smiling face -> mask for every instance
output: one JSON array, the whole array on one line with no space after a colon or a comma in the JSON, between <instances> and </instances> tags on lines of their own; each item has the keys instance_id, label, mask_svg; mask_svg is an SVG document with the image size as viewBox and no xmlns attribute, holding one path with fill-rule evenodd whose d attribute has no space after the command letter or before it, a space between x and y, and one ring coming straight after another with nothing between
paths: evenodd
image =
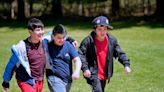
<instances>
[{"instance_id":1,"label":"smiling face","mask_svg":"<svg viewBox=\"0 0 164 92\"><path fill-rule=\"evenodd\" d=\"M54 39L54 44L60 46L62 46L64 44L65 40L65 34L54 34L56 35L52 35L53 41Z\"/></svg>"},{"instance_id":2,"label":"smiling face","mask_svg":"<svg viewBox=\"0 0 164 92\"><path fill-rule=\"evenodd\" d=\"M30 36L33 40L38 41L40 41L41 40L44 33L43 27L37 27L32 30L29 30Z\"/></svg>"},{"instance_id":3,"label":"smiling face","mask_svg":"<svg viewBox=\"0 0 164 92\"><path fill-rule=\"evenodd\" d=\"M52 38L53 40L55 45L62 46L64 43L66 39L66 31L65 27L61 24L59 24L55 26L52 32Z\"/></svg>"},{"instance_id":4,"label":"smiling face","mask_svg":"<svg viewBox=\"0 0 164 92\"><path fill-rule=\"evenodd\" d=\"M97 39L100 40L104 40L105 37L107 33L108 28L106 27L108 26L96 26L95 30L96 36Z\"/></svg>"}]
</instances>

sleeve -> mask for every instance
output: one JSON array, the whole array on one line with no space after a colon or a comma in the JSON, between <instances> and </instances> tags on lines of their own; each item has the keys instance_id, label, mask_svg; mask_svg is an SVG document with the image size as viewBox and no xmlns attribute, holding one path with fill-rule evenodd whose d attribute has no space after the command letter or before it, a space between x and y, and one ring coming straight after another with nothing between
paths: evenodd
<instances>
[{"instance_id":1,"label":"sleeve","mask_svg":"<svg viewBox=\"0 0 164 92\"><path fill-rule=\"evenodd\" d=\"M130 66L130 61L127 57L125 53L125 52L122 51L119 44L118 45L117 39L113 37L114 41L114 56L117 60L118 59L119 62L123 65L125 66L123 67L127 66Z\"/></svg>"},{"instance_id":2,"label":"sleeve","mask_svg":"<svg viewBox=\"0 0 164 92\"><path fill-rule=\"evenodd\" d=\"M51 32L47 32L47 33L43 35L42 40L46 39L47 40L49 41L47 42L51 42L52 40L51 36L52 32L50 31Z\"/></svg>"},{"instance_id":3,"label":"sleeve","mask_svg":"<svg viewBox=\"0 0 164 92\"><path fill-rule=\"evenodd\" d=\"M79 49L78 48L78 53L82 63L82 67L81 68L83 72L86 70L88 70L88 64L86 55L87 51L87 42L85 38L81 43Z\"/></svg>"},{"instance_id":4,"label":"sleeve","mask_svg":"<svg viewBox=\"0 0 164 92\"><path fill-rule=\"evenodd\" d=\"M73 44L72 46L69 42L69 52L72 58L78 57L78 54L76 50L73 46Z\"/></svg>"},{"instance_id":5,"label":"sleeve","mask_svg":"<svg viewBox=\"0 0 164 92\"><path fill-rule=\"evenodd\" d=\"M7 65L4 72L3 79L5 82L9 82L11 79L13 75L13 73L16 67L16 62L17 64L18 59L13 53L12 56L11 56Z\"/></svg>"}]
</instances>

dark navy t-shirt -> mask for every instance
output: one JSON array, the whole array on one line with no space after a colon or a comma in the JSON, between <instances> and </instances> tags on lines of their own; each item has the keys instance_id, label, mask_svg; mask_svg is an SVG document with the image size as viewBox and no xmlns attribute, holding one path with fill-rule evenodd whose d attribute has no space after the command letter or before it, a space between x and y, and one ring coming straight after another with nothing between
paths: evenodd
<instances>
[{"instance_id":1,"label":"dark navy t-shirt","mask_svg":"<svg viewBox=\"0 0 164 92\"><path fill-rule=\"evenodd\" d=\"M53 42L50 42L48 46L50 56L52 59L53 63L53 67L55 76L56 76L62 79L64 82L69 83L71 82L72 68L72 59L78 56L78 54L76 50L73 46L73 45L66 41L65 41L64 45L60 46L55 45Z\"/></svg>"}]
</instances>

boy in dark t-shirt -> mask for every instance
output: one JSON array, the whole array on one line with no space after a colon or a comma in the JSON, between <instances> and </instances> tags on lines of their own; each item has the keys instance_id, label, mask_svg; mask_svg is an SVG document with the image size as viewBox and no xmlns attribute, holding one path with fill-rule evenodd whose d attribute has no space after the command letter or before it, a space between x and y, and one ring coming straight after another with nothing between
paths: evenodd
<instances>
[{"instance_id":1,"label":"boy in dark t-shirt","mask_svg":"<svg viewBox=\"0 0 164 92\"><path fill-rule=\"evenodd\" d=\"M72 79L75 80L76 80L80 77L81 61L75 48L69 42L65 41L66 33L66 31L63 25L59 24L53 29L52 36L53 41L48 44L49 55L52 61L52 64L50 64L52 67L52 69L48 69L46 70L46 74L48 82L48 85L51 92L69 92L71 85ZM73 73L72 72L72 61L76 62L75 63L75 69Z\"/></svg>"}]
</instances>

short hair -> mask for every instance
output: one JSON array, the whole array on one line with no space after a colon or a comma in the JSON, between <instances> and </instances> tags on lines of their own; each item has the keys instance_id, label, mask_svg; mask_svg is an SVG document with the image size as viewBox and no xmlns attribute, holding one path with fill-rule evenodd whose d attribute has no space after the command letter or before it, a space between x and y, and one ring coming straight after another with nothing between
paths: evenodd
<instances>
[{"instance_id":1,"label":"short hair","mask_svg":"<svg viewBox=\"0 0 164 92\"><path fill-rule=\"evenodd\" d=\"M44 25L41 20L40 20L36 18L33 18L29 20L28 23L28 29L30 30L34 30L34 29L39 27L43 28L44 26Z\"/></svg>"},{"instance_id":2,"label":"short hair","mask_svg":"<svg viewBox=\"0 0 164 92\"><path fill-rule=\"evenodd\" d=\"M67 33L65 27L63 26L65 25L59 24L55 26L52 33L54 35L58 34L62 34L66 35Z\"/></svg>"}]
</instances>

